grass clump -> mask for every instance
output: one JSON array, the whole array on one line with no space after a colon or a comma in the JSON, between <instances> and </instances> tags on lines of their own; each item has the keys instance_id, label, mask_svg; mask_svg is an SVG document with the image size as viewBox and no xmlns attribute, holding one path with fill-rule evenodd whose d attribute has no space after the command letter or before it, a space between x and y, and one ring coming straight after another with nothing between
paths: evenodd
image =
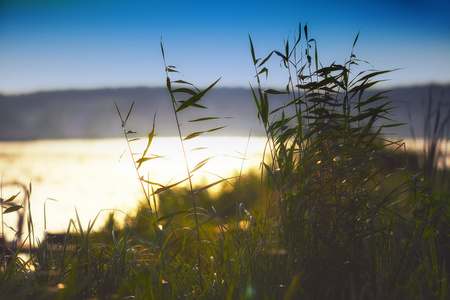
<instances>
[{"instance_id":1,"label":"grass clump","mask_svg":"<svg viewBox=\"0 0 450 300\"><path fill-rule=\"evenodd\" d=\"M171 78L179 72L174 66L168 65L161 45L166 74L166 81L186 167L185 178L163 184L141 174L139 167L163 156L149 153L156 134L156 113L151 131L147 136L147 145L141 154L132 150L135 132L125 129L134 104L124 119L116 103L122 127L145 198L135 215L127 216L125 226L116 226L113 213L101 231L93 232L93 223L84 229L78 219L70 222L64 241L56 245L46 237L29 259L24 260L15 255L6 264L3 252L0 287L1 297L56 299L118 298L123 299L311 299L446 299L449 285L445 262L449 259L449 191L429 182L435 164L421 173L402 142L388 139L383 133L384 128L398 126L389 114L393 106L385 91L368 97L365 92L381 81L379 77L391 71L356 70L367 64L355 56L356 37L349 57L343 64L333 63L326 67L320 63L316 40L308 37L308 28L299 26L298 37L285 42L282 52L275 49L263 59L258 59L251 37L250 46L257 84L250 89L267 137L266 158L262 161L260 175L240 174L195 187L190 178L215 157L207 157L198 162L189 161L188 141L201 135L220 130L222 125L190 131L186 124L204 124L220 121L221 117L205 116L206 107L202 97L219 82L219 79L202 91L188 81ZM262 88L271 73L268 65L276 58L286 73L285 89ZM185 111L193 111L199 117L183 120ZM399 157L404 164L393 167L389 164ZM220 187L218 192L210 194L210 187Z\"/></svg>"}]
</instances>

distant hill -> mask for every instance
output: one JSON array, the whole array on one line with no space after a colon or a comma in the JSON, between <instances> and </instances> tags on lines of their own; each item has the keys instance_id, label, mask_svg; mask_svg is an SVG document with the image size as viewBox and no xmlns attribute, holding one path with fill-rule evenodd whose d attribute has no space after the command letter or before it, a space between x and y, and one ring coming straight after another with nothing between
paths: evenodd
<instances>
[{"instance_id":1,"label":"distant hill","mask_svg":"<svg viewBox=\"0 0 450 300\"><path fill-rule=\"evenodd\" d=\"M114 104L115 100L124 117L134 100L135 104L127 125L127 129L137 131L139 135L146 135L151 129L154 115L156 112L156 132L162 136L173 136L177 134L169 94L165 88L136 87L132 88L52 91L10 96L0 95L0 140L19 140L120 137L123 133L120 125L120 121ZM184 121L207 114L208 116L231 117L202 124L196 124L197 128L187 127L185 133L224 125L228 126L219 133L225 135L248 135L251 130L253 135L262 135L263 131L259 124L257 117L257 112L250 90L242 88L215 88L208 93L204 100L204 104L209 108L206 112L202 110L198 116L190 115L181 115ZM412 122L419 136L423 123L424 102L428 101L430 90L434 100L438 100L442 91L446 91L447 102L450 95L450 85L445 87L441 86L428 86L395 88L388 94L398 107L393 112L393 118L401 122L408 122L408 105L412 118ZM399 136L409 137L410 133L409 126L394 129ZM273 107L283 102L283 97L271 100ZM369 93L378 92L374 90Z\"/></svg>"},{"instance_id":2,"label":"distant hill","mask_svg":"<svg viewBox=\"0 0 450 300\"><path fill-rule=\"evenodd\" d=\"M124 118L133 102L135 103L127 124L127 129L137 131L139 135L146 135L152 128L153 118L156 112L156 132L162 136L173 136L177 134L169 93L165 88L154 88L139 87L135 88L53 91L11 96L0 95L0 140L25 140L48 139L83 138L103 138L123 136L120 120L114 104L116 102ZM223 88L210 91L205 98L204 104L208 107L208 111L201 110L202 115L206 112L211 116L226 117L236 117L232 119L226 119L195 125L198 129L200 125L209 127L228 125L221 133L231 135L242 134L247 135L253 126L258 127L256 112L250 91L245 89L231 89ZM180 122L195 118L196 116L182 112ZM186 132L196 130L191 125Z\"/></svg>"},{"instance_id":3,"label":"distant hill","mask_svg":"<svg viewBox=\"0 0 450 300\"><path fill-rule=\"evenodd\" d=\"M407 125L393 128L385 131L394 133L398 136L404 138L411 137L411 131L413 131L416 137L424 137L424 126L426 117L426 113L431 103L431 115L435 117L437 103L440 101L444 101L445 105L446 114L450 114L450 85L425 85L423 86L418 86L394 88L387 94L389 99L393 101L393 105L397 107L391 111L392 116L389 116L399 123L407 123ZM444 114L443 110L441 116L441 122ZM372 91L369 93L373 93L377 91Z\"/></svg>"}]
</instances>

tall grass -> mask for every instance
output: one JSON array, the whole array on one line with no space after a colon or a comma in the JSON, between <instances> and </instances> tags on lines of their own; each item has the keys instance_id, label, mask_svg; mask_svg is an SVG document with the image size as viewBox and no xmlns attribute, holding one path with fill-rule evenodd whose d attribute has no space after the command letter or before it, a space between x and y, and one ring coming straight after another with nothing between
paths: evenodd
<instances>
[{"instance_id":1,"label":"tall grass","mask_svg":"<svg viewBox=\"0 0 450 300\"><path fill-rule=\"evenodd\" d=\"M426 201L430 195L421 192L419 174L407 176L407 164L397 172L405 172L406 181L393 188L388 185L390 178L384 174L384 163L394 152L404 147L402 141L387 140L383 135L383 128L402 125L392 122L389 112L394 105L387 97L387 92L380 92L370 97L365 97L365 91L381 81L378 77L392 71L367 70L354 74L353 68L366 63L356 58L354 50L359 34L355 38L349 58L342 64L333 64L323 67L319 60L316 40L308 38L308 28L304 26L292 43L286 41L282 51L272 51L263 59L258 60L250 37L251 52L256 74L257 86L251 90L258 109L258 116L266 131L271 161L264 165L271 189L267 204L267 211L275 211L278 232L276 236L287 255L286 264L292 295L316 299L327 299L363 297L404 297L398 286L404 285L411 288L406 278L417 268L422 269L427 254L436 257L433 247L419 254L419 263L409 267L416 252L411 250L423 236L424 230L429 224L426 217L419 220L408 213L408 209L415 210L422 206L417 202ZM261 76L269 77L269 70L265 65L274 57L278 58L282 67L286 70L287 84L284 90L262 89ZM285 105L271 108L269 98L285 96ZM405 202L406 185L411 188L413 199L407 208ZM446 280L445 267L439 275ZM448 203L448 197L443 196L440 201ZM441 290L438 294L445 299L445 291ZM429 293L436 288L429 285ZM428 217L431 211L422 211Z\"/></svg>"},{"instance_id":2,"label":"tall grass","mask_svg":"<svg viewBox=\"0 0 450 300\"><path fill-rule=\"evenodd\" d=\"M448 169L446 160L449 153L448 144L450 140L450 103L448 90L442 89L437 97L433 95L433 89L430 87L428 99L423 99L422 107L424 111L424 126L422 132L424 139L422 152L424 177L427 181L440 187L448 187L447 169ZM416 129L411 123L411 133L414 140L416 139ZM410 122L411 117L409 116Z\"/></svg>"},{"instance_id":3,"label":"tall grass","mask_svg":"<svg viewBox=\"0 0 450 300\"><path fill-rule=\"evenodd\" d=\"M352 51L348 60L342 65L334 63L326 67L321 67L315 40L308 38L307 25L303 29L305 39L301 38L301 28L291 48L288 40L285 44L284 52L273 51L265 59L257 59L250 37L251 51L258 84L256 90L252 88L260 119L266 130L272 160L264 165L272 187L267 209L276 211L280 243L287 253L287 268L291 278L300 278L294 285L303 286L301 294L310 294L315 298L335 298L337 293L349 297L364 286L374 296L379 288L377 245L384 241L383 229L393 222L390 206L392 199L380 191L384 179L380 175L382 162L390 152L387 147L392 145L400 147L401 143L386 140L382 134L382 128L398 124L375 126L380 119L388 120L388 114L392 106L386 99L385 92L381 92L371 97L365 97L365 91L380 81L375 78L390 71L364 71L353 76L352 67L362 63ZM286 69L287 83L285 90L262 89L260 76L270 72L264 65L274 56L281 60L281 66ZM269 96L286 95L286 104L281 107L270 108ZM323 289L324 281L328 287Z\"/></svg>"},{"instance_id":4,"label":"tall grass","mask_svg":"<svg viewBox=\"0 0 450 300\"><path fill-rule=\"evenodd\" d=\"M167 63L162 43L161 48L166 76L166 82L186 169L185 177L178 182L160 183L141 173L141 166L163 156L151 153L151 144L157 140L157 114L152 114L153 124L142 153L133 150L135 132L127 128L127 121L132 116L133 104L125 116L115 103L125 138L145 199L134 214L127 216L125 226L117 226L112 212L103 230L92 231L96 218L84 228L78 217L70 221L63 242L57 243L46 237L29 259L21 259L16 251L8 261L3 251L0 287L0 298L85 299L89 298L152 299L446 299L449 285L445 262L449 258L449 192L436 186L431 191L428 187L428 175L412 172L407 162L395 169L385 167L397 155L408 157L402 141L390 140L383 135L383 128L398 126L389 113L393 106L386 91L367 97L365 92L380 82L389 71L364 70L367 63L357 58L354 52L359 33L355 39L349 57L343 64L334 63L324 67L320 62L316 40L309 37L308 28L299 26L298 36L285 42L281 50L274 50L261 59L257 57L253 41L249 39L256 84L251 86L251 93L267 137L267 159L262 159L260 176L240 174L233 178L221 178L204 186L193 186L191 178L214 157L207 157L198 162L190 162L188 140L222 129L216 126L190 131L189 124L207 124L221 118L207 115L203 96L215 86L219 79L202 91L186 80L174 79L180 71ZM285 89L263 88L270 85L270 63L275 59L286 72ZM194 111L200 117L186 120L185 111ZM208 191L213 185L220 188L216 196ZM2 200L3 214L21 207L5 208Z\"/></svg>"}]
</instances>

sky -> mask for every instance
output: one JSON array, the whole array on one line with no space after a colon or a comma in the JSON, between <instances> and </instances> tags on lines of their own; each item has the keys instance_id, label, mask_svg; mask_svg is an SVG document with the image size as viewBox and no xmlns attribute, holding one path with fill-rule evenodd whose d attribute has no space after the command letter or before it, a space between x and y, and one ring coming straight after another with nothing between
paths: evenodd
<instances>
[{"instance_id":1,"label":"sky","mask_svg":"<svg viewBox=\"0 0 450 300\"><path fill-rule=\"evenodd\" d=\"M285 40L298 35L299 23L308 25L309 37L317 40L318 54L323 64L342 63L349 57L355 37L360 33L354 52L358 58L370 62L367 69L400 69L385 76L385 86L401 86L450 83L450 0L429 0L289 1L282 0L236 1L174 1L54 0L1 0L0 5L0 94L17 94L52 90L106 88L165 85L165 74L160 45L162 40L167 63L177 67L183 79L203 88L221 77L218 87L246 87L255 83L248 36L251 35L257 56L264 57L273 50L283 49ZM271 66L267 85L285 86L286 74L280 71L279 62L275 61Z\"/></svg>"}]
</instances>

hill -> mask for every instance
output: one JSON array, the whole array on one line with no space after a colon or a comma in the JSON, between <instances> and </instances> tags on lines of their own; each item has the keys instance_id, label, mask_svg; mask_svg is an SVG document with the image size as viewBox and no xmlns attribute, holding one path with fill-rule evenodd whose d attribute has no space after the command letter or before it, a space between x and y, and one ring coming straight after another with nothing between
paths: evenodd
<instances>
[{"instance_id":1,"label":"hill","mask_svg":"<svg viewBox=\"0 0 450 300\"><path fill-rule=\"evenodd\" d=\"M146 135L151 129L154 114L156 113L156 133L162 136L172 136L177 134L169 96L166 88L135 87L137 88L128 88L81 90L51 91L19 95L0 95L0 140L21 140L87 138L102 138L119 137L123 134L119 118L114 103L116 102L123 114L127 113L133 101L135 105L126 128L137 131L139 135ZM219 134L226 135L248 135L251 130L253 135L263 135L262 128L258 125L257 112L250 89L238 88L217 88L210 91L205 98L205 105L209 108L206 112L209 116L232 117L216 121L208 127L227 125ZM449 97L450 86L425 86L394 88L388 95L398 107L392 111L392 118L400 122L409 122L408 111L411 116L411 123L419 137L423 124L424 109L431 93L435 103L441 97ZM410 137L409 125L401 128L395 128L395 133L402 137ZM282 97L278 97L270 104L275 107L284 101ZM196 116L191 115L183 115L185 121ZM379 92L373 89L369 94ZM440 95L445 92L444 96Z\"/></svg>"}]
</instances>

